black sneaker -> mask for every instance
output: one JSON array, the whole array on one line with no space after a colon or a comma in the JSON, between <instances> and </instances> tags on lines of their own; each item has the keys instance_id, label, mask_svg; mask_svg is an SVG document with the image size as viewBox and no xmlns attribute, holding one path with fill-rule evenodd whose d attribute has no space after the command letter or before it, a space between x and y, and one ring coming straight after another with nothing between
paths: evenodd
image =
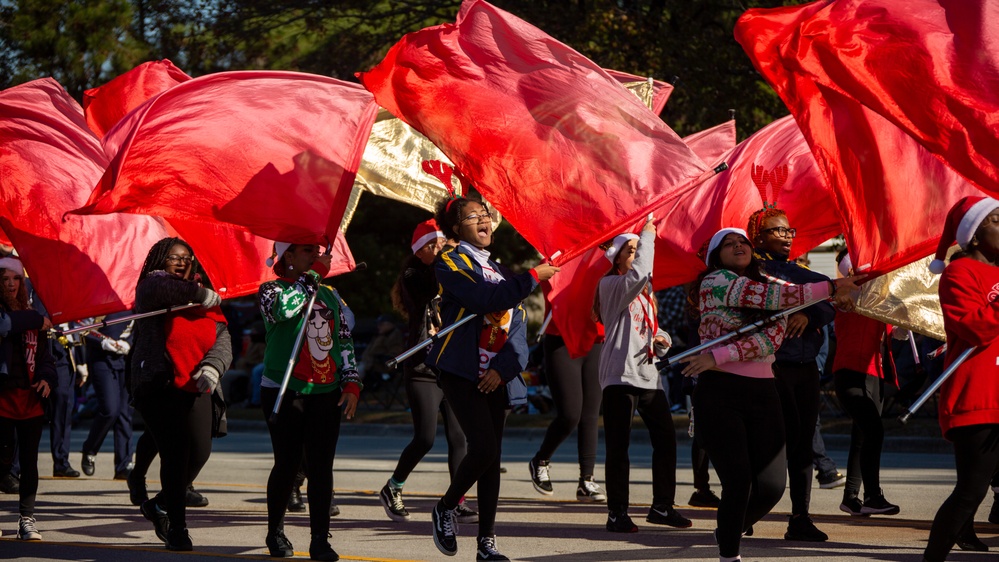
<instances>
[{"instance_id":1,"label":"black sneaker","mask_svg":"<svg viewBox=\"0 0 999 562\"><path fill-rule=\"evenodd\" d=\"M646 521L653 524L665 525L677 528L688 528L692 526L692 522L681 514L671 506L665 505L653 505L650 510L647 516Z\"/></svg>"},{"instance_id":2,"label":"black sneaker","mask_svg":"<svg viewBox=\"0 0 999 562\"><path fill-rule=\"evenodd\" d=\"M505 561L509 562L509 558L499 552L496 547L496 540L495 536L481 536L477 538L477 546L476 561Z\"/></svg>"},{"instance_id":3,"label":"black sneaker","mask_svg":"<svg viewBox=\"0 0 999 562\"><path fill-rule=\"evenodd\" d=\"M712 491L710 489L704 490L697 489L692 495L688 503L691 506L700 507L717 508L720 504L720 498Z\"/></svg>"},{"instance_id":4,"label":"black sneaker","mask_svg":"<svg viewBox=\"0 0 999 562\"><path fill-rule=\"evenodd\" d=\"M332 548L328 539L332 536L328 532L324 534L314 534L311 539L309 551L311 561L312 560L336 562L340 559L339 555Z\"/></svg>"},{"instance_id":5,"label":"black sneaker","mask_svg":"<svg viewBox=\"0 0 999 562\"><path fill-rule=\"evenodd\" d=\"M823 542L828 540L828 535L816 528L809 515L801 515L799 516L791 516L787 530L784 536L785 540L813 542Z\"/></svg>"},{"instance_id":6,"label":"black sneaker","mask_svg":"<svg viewBox=\"0 0 999 562\"><path fill-rule=\"evenodd\" d=\"M879 515L894 515L900 512L899 506L892 504L885 499L883 493L873 497L865 497L863 504L862 513L870 515L878 514Z\"/></svg>"},{"instance_id":7,"label":"black sneaker","mask_svg":"<svg viewBox=\"0 0 999 562\"><path fill-rule=\"evenodd\" d=\"M592 478L580 480L577 487L576 497L577 501L591 503L603 503L607 501L606 495L599 485L594 482Z\"/></svg>"},{"instance_id":8,"label":"black sneaker","mask_svg":"<svg viewBox=\"0 0 999 562\"><path fill-rule=\"evenodd\" d=\"M438 502L434 507L432 511L433 536L435 544L440 552L448 556L454 556L457 552L458 545L456 539L458 532L458 527L454 511L450 509L445 508L442 502Z\"/></svg>"},{"instance_id":9,"label":"black sneaker","mask_svg":"<svg viewBox=\"0 0 999 562\"><path fill-rule=\"evenodd\" d=\"M532 483L536 491L544 495L553 495L553 488L549 474L549 469L550 461L537 460L532 458L529 462L529 470Z\"/></svg>"},{"instance_id":10,"label":"black sneaker","mask_svg":"<svg viewBox=\"0 0 999 562\"><path fill-rule=\"evenodd\" d=\"M609 512L606 524L606 530L610 532L621 533L634 533L638 531L638 527L631 519L626 512L619 513Z\"/></svg>"},{"instance_id":11,"label":"black sneaker","mask_svg":"<svg viewBox=\"0 0 999 562\"><path fill-rule=\"evenodd\" d=\"M267 535L265 539L265 543L269 551L271 557L294 557L294 549L290 541L286 536L283 529L279 529L274 532Z\"/></svg>"},{"instance_id":12,"label":"black sneaker","mask_svg":"<svg viewBox=\"0 0 999 562\"><path fill-rule=\"evenodd\" d=\"M19 540L30 541L42 541L42 536L36 527L36 521L34 517L26 516L20 516L18 523L18 531L16 536Z\"/></svg>"},{"instance_id":13,"label":"black sneaker","mask_svg":"<svg viewBox=\"0 0 999 562\"><path fill-rule=\"evenodd\" d=\"M146 486L145 478L140 476L133 470L126 480L129 492L130 503L135 506L140 506L149 499Z\"/></svg>"},{"instance_id":14,"label":"black sneaker","mask_svg":"<svg viewBox=\"0 0 999 562\"><path fill-rule=\"evenodd\" d=\"M966 535L960 536L956 539L955 543L962 551L981 552L989 552L989 546L982 542L972 528L971 532Z\"/></svg>"},{"instance_id":15,"label":"black sneaker","mask_svg":"<svg viewBox=\"0 0 999 562\"><path fill-rule=\"evenodd\" d=\"M398 522L406 522L410 520L410 515L405 507L402 497L402 489L393 487L388 481L380 491L379 497L387 516L392 520Z\"/></svg>"},{"instance_id":16,"label":"black sneaker","mask_svg":"<svg viewBox=\"0 0 999 562\"><path fill-rule=\"evenodd\" d=\"M186 528L176 529L171 528L167 533L166 544L166 549L173 551L193 551L193 544Z\"/></svg>"},{"instance_id":17,"label":"black sneaker","mask_svg":"<svg viewBox=\"0 0 999 562\"><path fill-rule=\"evenodd\" d=\"M193 484L188 487L186 494L185 503L186 507L198 508L209 506L209 500L194 489Z\"/></svg>"},{"instance_id":18,"label":"black sneaker","mask_svg":"<svg viewBox=\"0 0 999 562\"><path fill-rule=\"evenodd\" d=\"M870 515L862 511L864 504L858 496L853 496L844 498L839 508L842 511L852 516L857 516L866 517Z\"/></svg>"},{"instance_id":19,"label":"black sneaker","mask_svg":"<svg viewBox=\"0 0 999 562\"><path fill-rule=\"evenodd\" d=\"M454 510L458 523L463 524L471 524L479 522L479 516L478 512L468 507L466 502L462 502Z\"/></svg>"},{"instance_id":20,"label":"black sneaker","mask_svg":"<svg viewBox=\"0 0 999 562\"><path fill-rule=\"evenodd\" d=\"M845 485L846 481L846 476L836 470L826 473L820 473L816 475L821 489L830 489Z\"/></svg>"},{"instance_id":21,"label":"black sneaker","mask_svg":"<svg viewBox=\"0 0 999 562\"><path fill-rule=\"evenodd\" d=\"M306 511L306 505L302 498L301 490L300 486L294 486L288 503L287 510L288 512L299 513Z\"/></svg>"},{"instance_id":22,"label":"black sneaker","mask_svg":"<svg viewBox=\"0 0 999 562\"><path fill-rule=\"evenodd\" d=\"M169 526L169 520L167 512L158 505L155 499L151 499L144 502L140 507L140 511L145 518L153 523L156 536L162 541L167 542Z\"/></svg>"},{"instance_id":23,"label":"black sneaker","mask_svg":"<svg viewBox=\"0 0 999 562\"><path fill-rule=\"evenodd\" d=\"M19 479L9 472L0 478L0 492L7 494L19 494Z\"/></svg>"}]
</instances>

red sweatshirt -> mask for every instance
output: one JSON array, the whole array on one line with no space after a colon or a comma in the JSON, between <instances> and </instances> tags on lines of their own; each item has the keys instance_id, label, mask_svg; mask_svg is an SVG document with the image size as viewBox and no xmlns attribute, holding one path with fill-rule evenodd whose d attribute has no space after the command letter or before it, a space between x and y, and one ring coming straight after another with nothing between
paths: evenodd
<instances>
[{"instance_id":1,"label":"red sweatshirt","mask_svg":"<svg viewBox=\"0 0 999 562\"><path fill-rule=\"evenodd\" d=\"M948 346L945 365L950 365L960 353L972 346L979 347L941 387L939 401L939 420L944 436L951 428L971 425L999 424L999 302L999 267L988 265L969 258L961 258L948 265L940 280L939 292Z\"/></svg>"},{"instance_id":2,"label":"red sweatshirt","mask_svg":"<svg viewBox=\"0 0 999 562\"><path fill-rule=\"evenodd\" d=\"M881 356L881 347L887 328L885 323L851 312L837 312L834 322L836 337L836 350L833 361L833 372L846 369L866 374L880 378L884 378Z\"/></svg>"}]
</instances>

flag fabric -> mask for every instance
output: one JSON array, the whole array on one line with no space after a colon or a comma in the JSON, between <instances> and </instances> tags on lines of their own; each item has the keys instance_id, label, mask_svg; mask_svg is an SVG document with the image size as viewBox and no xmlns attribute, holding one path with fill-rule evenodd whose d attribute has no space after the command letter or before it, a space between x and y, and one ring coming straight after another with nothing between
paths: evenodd
<instances>
[{"instance_id":1,"label":"flag fabric","mask_svg":"<svg viewBox=\"0 0 999 562\"><path fill-rule=\"evenodd\" d=\"M650 77L646 78L613 69L605 69L608 75L616 80L639 97L656 115L660 114L664 108L674 88L671 84L661 81L655 80Z\"/></svg>"},{"instance_id":2,"label":"flag fabric","mask_svg":"<svg viewBox=\"0 0 999 562\"><path fill-rule=\"evenodd\" d=\"M192 78L176 67L168 59L144 63L101 86L85 91L83 97L83 109L89 127L100 139L132 110L161 92L180 83L188 81Z\"/></svg>"},{"instance_id":3,"label":"flag fabric","mask_svg":"<svg viewBox=\"0 0 999 562\"><path fill-rule=\"evenodd\" d=\"M952 204L965 195L978 193L978 189L933 155L899 127L848 93L844 93L840 86L869 81L872 75L848 73L834 57L816 55L807 45L822 45L813 41L816 35L831 33L843 10L849 9L856 17L877 18L875 6L888 7L886 3L846 1L830 5L824 2L769 10L750 10L741 17L736 27L736 37L767 81L773 85L795 117L810 146L840 214L853 263L874 275L900 267L930 254L936 246L944 217ZM914 53L895 53L894 60L870 59L863 63L871 72L901 73L913 63L909 57ZM909 12L909 4L893 3L893 13ZM870 29L858 43L875 40ZM894 39L881 34L881 39L890 44Z\"/></svg>"},{"instance_id":4,"label":"flag fabric","mask_svg":"<svg viewBox=\"0 0 999 562\"><path fill-rule=\"evenodd\" d=\"M534 248L560 265L620 231L639 225L648 213L673 200L712 173L681 139L636 97L594 63L525 22L480 0L467 0L462 6L455 24L445 24L405 35L375 68L358 76L380 105L431 139Z\"/></svg>"},{"instance_id":5,"label":"flag fabric","mask_svg":"<svg viewBox=\"0 0 999 562\"><path fill-rule=\"evenodd\" d=\"M47 309L54 324L130 309L134 301L134 290L141 266L150 247L158 240L172 234L162 219L132 215L94 216L62 216L65 212L82 205L105 169L107 160L98 140L87 127L81 107L53 79L45 78L0 91L0 177L4 178L0 192L0 227L17 250L36 291Z\"/></svg>"},{"instance_id":6,"label":"flag fabric","mask_svg":"<svg viewBox=\"0 0 999 562\"><path fill-rule=\"evenodd\" d=\"M122 212L148 214L174 220L230 224L257 236L294 243L334 242L377 108L370 93L358 86L330 78L294 72L250 71L212 74L177 84L139 106L101 140L113 160L85 206L73 212L83 214Z\"/></svg>"},{"instance_id":7,"label":"flag fabric","mask_svg":"<svg viewBox=\"0 0 999 562\"><path fill-rule=\"evenodd\" d=\"M684 142L701 160L710 165L719 163L724 155L735 147L737 143L736 124L734 119L682 138Z\"/></svg>"}]
</instances>

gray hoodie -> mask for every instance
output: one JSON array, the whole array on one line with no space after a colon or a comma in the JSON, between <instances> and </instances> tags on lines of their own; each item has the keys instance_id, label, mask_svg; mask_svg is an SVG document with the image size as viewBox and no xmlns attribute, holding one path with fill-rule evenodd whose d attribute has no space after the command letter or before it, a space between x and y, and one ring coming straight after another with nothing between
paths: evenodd
<instances>
[{"instance_id":1,"label":"gray hoodie","mask_svg":"<svg viewBox=\"0 0 999 562\"><path fill-rule=\"evenodd\" d=\"M632 269L624 275L610 275L603 277L598 286L600 316L605 327L605 339L599 358L599 379L602 389L612 385L627 385L648 390L663 389L654 358L650 363L648 354L656 335L662 335L669 341L669 335L658 327L656 316L651 304L642 294L642 289L648 284L650 298L654 299L651 284L654 254L655 232L642 230ZM648 326L648 319L653 323L654 331Z\"/></svg>"}]
</instances>

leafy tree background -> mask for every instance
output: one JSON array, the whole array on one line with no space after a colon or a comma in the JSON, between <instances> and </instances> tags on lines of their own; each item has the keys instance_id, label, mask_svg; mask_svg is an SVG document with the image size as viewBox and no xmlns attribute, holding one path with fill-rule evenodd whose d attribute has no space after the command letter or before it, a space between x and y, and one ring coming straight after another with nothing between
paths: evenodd
<instances>
[{"instance_id":1,"label":"leafy tree background","mask_svg":"<svg viewBox=\"0 0 999 562\"><path fill-rule=\"evenodd\" d=\"M51 75L80 101L85 90L100 85L143 62L167 58L192 76L227 70L274 69L301 71L355 81L353 73L371 68L404 33L453 21L461 3L457 0L67 0L0 0L0 89ZM735 109L740 139L788 112L771 88L760 78L733 37L734 23L746 9L801 3L775 0L493 0L493 4L526 20L604 67L674 82L675 89L661 117L682 136L728 120L728 109ZM389 290L408 251L412 228L429 213L366 194L346 234L357 261L366 261L369 268L334 281L359 316L374 316L390 309ZM538 255L506 224L497 231L493 252L514 269L536 264Z\"/></svg>"}]
</instances>

